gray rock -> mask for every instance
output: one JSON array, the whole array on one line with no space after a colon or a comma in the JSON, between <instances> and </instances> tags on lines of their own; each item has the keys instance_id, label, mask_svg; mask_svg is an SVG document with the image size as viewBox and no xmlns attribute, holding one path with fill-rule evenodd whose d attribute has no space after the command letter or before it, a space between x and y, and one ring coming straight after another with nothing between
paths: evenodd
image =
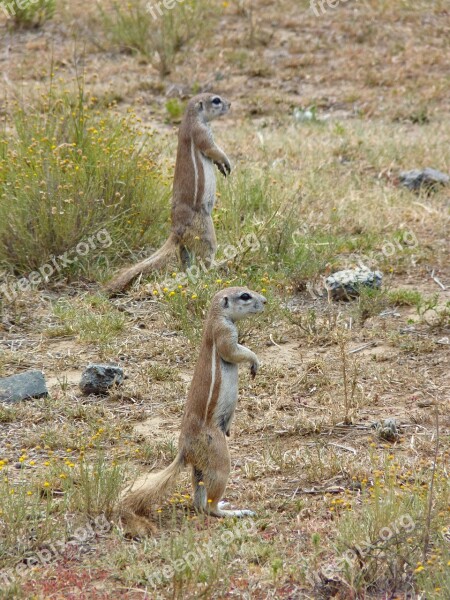
<instances>
[{"instance_id":1,"label":"gray rock","mask_svg":"<svg viewBox=\"0 0 450 600\"><path fill-rule=\"evenodd\" d=\"M382 282L382 273L378 271L371 271L365 267L350 269L337 272L327 277L325 284L329 297L335 300L347 300L358 297L361 287L366 287L374 289L380 289Z\"/></svg>"},{"instance_id":2,"label":"gray rock","mask_svg":"<svg viewBox=\"0 0 450 600\"><path fill-rule=\"evenodd\" d=\"M447 185L450 183L450 177L447 175L437 170L430 168L426 168L422 170L413 170L400 172L399 177L401 185L413 191L418 191L424 188L430 190L436 189L438 186Z\"/></svg>"},{"instance_id":3,"label":"gray rock","mask_svg":"<svg viewBox=\"0 0 450 600\"><path fill-rule=\"evenodd\" d=\"M372 424L372 428L376 430L380 438L388 441L393 442L397 441L400 437L399 430L397 423L395 419L387 419Z\"/></svg>"},{"instance_id":4,"label":"gray rock","mask_svg":"<svg viewBox=\"0 0 450 600\"><path fill-rule=\"evenodd\" d=\"M124 373L122 367L112 365L90 364L83 372L79 386L82 392L87 395L92 394L102 395L106 394L111 387L122 384L124 379Z\"/></svg>"},{"instance_id":5,"label":"gray rock","mask_svg":"<svg viewBox=\"0 0 450 600\"><path fill-rule=\"evenodd\" d=\"M10 403L14 403L33 398L39 398L48 396L48 392L44 376L41 371L29 371L27 372L0 379L0 402Z\"/></svg>"}]
</instances>

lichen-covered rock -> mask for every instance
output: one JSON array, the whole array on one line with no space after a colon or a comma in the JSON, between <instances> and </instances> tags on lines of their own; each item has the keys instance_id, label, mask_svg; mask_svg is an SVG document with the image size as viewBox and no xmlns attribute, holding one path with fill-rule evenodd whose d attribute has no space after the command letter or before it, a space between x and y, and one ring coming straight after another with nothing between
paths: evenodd
<instances>
[{"instance_id":1,"label":"lichen-covered rock","mask_svg":"<svg viewBox=\"0 0 450 600\"><path fill-rule=\"evenodd\" d=\"M325 284L329 297L335 300L348 300L359 296L361 287L366 287L374 289L380 289L382 282L382 273L378 271L371 271L365 267L359 267L361 268L349 269L337 272L327 277Z\"/></svg>"},{"instance_id":2,"label":"lichen-covered rock","mask_svg":"<svg viewBox=\"0 0 450 600\"><path fill-rule=\"evenodd\" d=\"M44 375L41 371L34 370L0 379L0 402L10 403L14 403L33 398L39 398L48 396L48 392Z\"/></svg>"},{"instance_id":3,"label":"lichen-covered rock","mask_svg":"<svg viewBox=\"0 0 450 600\"><path fill-rule=\"evenodd\" d=\"M380 438L388 441L393 442L397 441L400 437L399 431L397 423L394 419L386 419L379 422L374 423L372 426L377 432Z\"/></svg>"},{"instance_id":4,"label":"lichen-covered rock","mask_svg":"<svg viewBox=\"0 0 450 600\"><path fill-rule=\"evenodd\" d=\"M116 385L123 384L124 374L122 367L112 365L90 364L83 372L79 386L84 395L88 395L92 394L99 395L103 395L107 393L109 389Z\"/></svg>"},{"instance_id":5,"label":"lichen-covered rock","mask_svg":"<svg viewBox=\"0 0 450 600\"><path fill-rule=\"evenodd\" d=\"M413 191L418 191L424 188L430 190L432 190L439 186L450 184L450 176L432 168L426 168L422 170L417 169L409 171L404 171L399 174L400 184Z\"/></svg>"}]
</instances>

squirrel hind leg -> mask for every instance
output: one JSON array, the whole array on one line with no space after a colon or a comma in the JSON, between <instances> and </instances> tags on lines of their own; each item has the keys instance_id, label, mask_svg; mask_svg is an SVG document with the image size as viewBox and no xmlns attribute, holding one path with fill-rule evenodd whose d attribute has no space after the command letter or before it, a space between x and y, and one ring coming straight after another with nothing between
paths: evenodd
<instances>
[{"instance_id":1,"label":"squirrel hind leg","mask_svg":"<svg viewBox=\"0 0 450 600\"><path fill-rule=\"evenodd\" d=\"M248 516L254 513L250 511L241 510L225 510L226 503L221 502L227 483L230 471L230 466L228 450L225 443L221 453L214 453L210 455L206 468L201 469L194 466L193 470L192 480L194 489L194 508L198 511L216 517L235 517Z\"/></svg>"},{"instance_id":2,"label":"squirrel hind leg","mask_svg":"<svg viewBox=\"0 0 450 600\"><path fill-rule=\"evenodd\" d=\"M203 474L202 470L195 467L193 467L192 472L192 483L194 492L193 501L195 510L199 512L205 512L207 504L207 493L206 488L204 484L203 478Z\"/></svg>"},{"instance_id":3,"label":"squirrel hind leg","mask_svg":"<svg viewBox=\"0 0 450 600\"><path fill-rule=\"evenodd\" d=\"M192 265L192 254L191 254L186 246L180 246L179 253L180 260L184 269L189 269Z\"/></svg>"}]
</instances>

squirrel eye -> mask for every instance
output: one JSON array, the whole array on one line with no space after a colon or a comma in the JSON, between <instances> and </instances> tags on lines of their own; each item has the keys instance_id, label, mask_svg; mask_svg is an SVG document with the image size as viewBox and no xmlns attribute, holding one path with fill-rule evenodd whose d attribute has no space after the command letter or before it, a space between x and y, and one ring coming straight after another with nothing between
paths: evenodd
<instances>
[{"instance_id":1,"label":"squirrel eye","mask_svg":"<svg viewBox=\"0 0 450 600\"><path fill-rule=\"evenodd\" d=\"M217 105L221 104L221 99L218 97L216 97L212 99L212 104Z\"/></svg>"},{"instance_id":2,"label":"squirrel eye","mask_svg":"<svg viewBox=\"0 0 450 600\"><path fill-rule=\"evenodd\" d=\"M240 299L245 300L243 301L249 300L251 299L251 295L247 293L243 293L242 295L241 293Z\"/></svg>"}]
</instances>

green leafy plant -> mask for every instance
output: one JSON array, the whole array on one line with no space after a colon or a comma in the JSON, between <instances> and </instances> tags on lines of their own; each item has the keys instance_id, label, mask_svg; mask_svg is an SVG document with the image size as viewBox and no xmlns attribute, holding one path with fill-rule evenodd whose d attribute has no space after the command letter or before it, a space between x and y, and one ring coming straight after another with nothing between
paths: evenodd
<instances>
[{"instance_id":1,"label":"green leafy plant","mask_svg":"<svg viewBox=\"0 0 450 600\"><path fill-rule=\"evenodd\" d=\"M56 6L56 0L25 0L22 2L14 2L10 8L12 15L13 24L15 28L22 28L27 29L39 27L52 18L55 12Z\"/></svg>"},{"instance_id":2,"label":"green leafy plant","mask_svg":"<svg viewBox=\"0 0 450 600\"><path fill-rule=\"evenodd\" d=\"M59 269L53 268L55 273L73 274L97 269L104 272L112 260L135 247L142 247L156 222L159 226L153 229L159 240L162 215L167 211L168 185L157 166L152 149L151 132L145 132L132 114L123 119L110 111L101 117L96 113L92 99L86 97L81 83L75 95L69 92L58 94L52 88L42 102L27 107L13 106L7 119L8 130L0 145L0 265L17 275L25 275L67 252L70 261L59 261ZM99 244L98 234L101 229L111 242Z\"/></svg>"},{"instance_id":3,"label":"green leafy plant","mask_svg":"<svg viewBox=\"0 0 450 600\"><path fill-rule=\"evenodd\" d=\"M58 324L48 329L46 334L52 337L67 335L78 335L81 341L89 343L98 343L103 346L114 339L123 329L126 321L125 316L109 303L107 299L99 295L73 300L62 299L54 305L54 313L58 320Z\"/></svg>"},{"instance_id":4,"label":"green leafy plant","mask_svg":"<svg viewBox=\"0 0 450 600\"><path fill-rule=\"evenodd\" d=\"M169 74L173 65L176 55L186 43L201 33L204 34L209 18L208 3L204 0L186 0L181 3L177 3L171 8L165 8L162 3L153 5L142 0L132 0L125 5L118 2L113 2L111 10L106 10L98 3L104 29L112 42L120 47L124 51L140 54L158 69L161 76Z\"/></svg>"}]
</instances>

